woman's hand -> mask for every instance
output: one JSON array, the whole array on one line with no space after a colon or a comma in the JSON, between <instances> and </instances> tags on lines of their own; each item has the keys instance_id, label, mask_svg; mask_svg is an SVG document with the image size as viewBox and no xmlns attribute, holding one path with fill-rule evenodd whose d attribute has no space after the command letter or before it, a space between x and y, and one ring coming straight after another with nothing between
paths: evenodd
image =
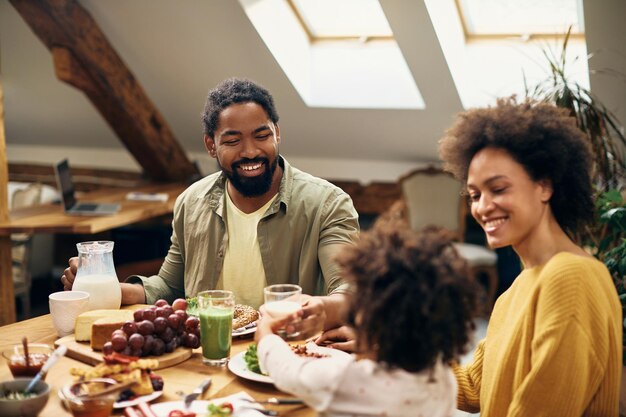
<instances>
[{"instance_id":1,"label":"woman's hand","mask_svg":"<svg viewBox=\"0 0 626 417\"><path fill-rule=\"evenodd\" d=\"M316 344L333 348L352 353L356 352L356 335L353 329L348 326L342 326L337 328L331 329L324 332L315 340Z\"/></svg>"},{"instance_id":2,"label":"woman's hand","mask_svg":"<svg viewBox=\"0 0 626 417\"><path fill-rule=\"evenodd\" d=\"M65 291L69 291L72 290L73 285L75 278L77 270L78 262L78 257L73 257L69 259L69 266L64 271L64 273L61 278L62 283Z\"/></svg>"}]
</instances>

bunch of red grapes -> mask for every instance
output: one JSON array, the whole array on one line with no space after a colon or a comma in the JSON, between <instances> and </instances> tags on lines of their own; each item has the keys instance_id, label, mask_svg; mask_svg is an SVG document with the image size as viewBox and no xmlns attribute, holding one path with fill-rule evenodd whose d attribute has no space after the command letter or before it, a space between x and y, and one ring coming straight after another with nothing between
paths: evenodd
<instances>
[{"instance_id":1,"label":"bunch of red grapes","mask_svg":"<svg viewBox=\"0 0 626 417\"><path fill-rule=\"evenodd\" d=\"M156 302L154 306L134 311L134 321L128 321L119 329L114 331L110 341L103 346L103 353L107 355L116 352L127 355L139 357L152 355L157 356L174 351L177 347L182 346L190 348L198 348L200 344L200 336L199 319L194 316L188 316L186 312L188 302L184 299L176 299L170 306L166 300L161 299Z\"/></svg>"}]
</instances>

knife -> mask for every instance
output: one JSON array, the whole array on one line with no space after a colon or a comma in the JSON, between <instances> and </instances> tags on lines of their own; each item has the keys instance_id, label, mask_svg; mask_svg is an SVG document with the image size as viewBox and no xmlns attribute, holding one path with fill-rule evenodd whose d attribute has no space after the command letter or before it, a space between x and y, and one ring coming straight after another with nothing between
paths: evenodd
<instances>
[{"instance_id":1,"label":"knife","mask_svg":"<svg viewBox=\"0 0 626 417\"><path fill-rule=\"evenodd\" d=\"M186 409L189 409L191 403L206 392L211 384L212 381L211 378L207 378L196 388L189 394L185 395L183 401Z\"/></svg>"},{"instance_id":2,"label":"knife","mask_svg":"<svg viewBox=\"0 0 626 417\"><path fill-rule=\"evenodd\" d=\"M265 400L259 401L254 401L255 403L262 404L285 405L299 405L304 404L304 401L300 399L290 398L280 398L272 397Z\"/></svg>"}]
</instances>

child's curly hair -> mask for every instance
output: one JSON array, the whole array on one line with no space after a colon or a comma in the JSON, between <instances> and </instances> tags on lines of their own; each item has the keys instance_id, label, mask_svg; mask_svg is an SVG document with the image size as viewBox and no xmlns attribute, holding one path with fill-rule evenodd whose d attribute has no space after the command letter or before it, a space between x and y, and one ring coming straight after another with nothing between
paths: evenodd
<instances>
[{"instance_id":1,"label":"child's curly hair","mask_svg":"<svg viewBox=\"0 0 626 417\"><path fill-rule=\"evenodd\" d=\"M345 278L352 284L354 292L350 302L349 319L357 333L357 350L374 352L377 361L412 372L417 372L434 366L437 360L450 361L466 351L471 332L474 328L473 319L476 308L476 295L475 284L469 281L466 265L442 230L430 229L417 233L397 224L382 223L362 234L359 243L343 250L337 259Z\"/></svg>"}]
</instances>

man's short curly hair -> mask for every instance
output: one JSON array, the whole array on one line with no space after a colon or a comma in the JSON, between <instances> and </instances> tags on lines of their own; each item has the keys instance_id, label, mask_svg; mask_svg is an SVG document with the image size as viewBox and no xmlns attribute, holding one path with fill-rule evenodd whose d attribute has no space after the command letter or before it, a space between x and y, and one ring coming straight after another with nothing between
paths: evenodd
<instances>
[{"instance_id":1,"label":"man's short curly hair","mask_svg":"<svg viewBox=\"0 0 626 417\"><path fill-rule=\"evenodd\" d=\"M465 353L471 332L474 328L473 317L476 310L476 297L475 284L469 280L467 266L445 235L439 230L428 230L418 233L394 223L378 225L363 234L356 245L347 247L336 257L343 275L352 286L353 292L349 306L349 322L356 329L357 350L374 352L377 360L392 368L396 367L415 372L430 368L440 359L447 361Z\"/></svg>"},{"instance_id":2,"label":"man's short curly hair","mask_svg":"<svg viewBox=\"0 0 626 417\"><path fill-rule=\"evenodd\" d=\"M208 92L207 98L202 117L203 130L206 135L213 138L216 130L219 116L222 110L233 104L242 103L253 102L261 106L265 111L272 122L277 123L279 118L272 96L269 91L250 80L234 78L230 78L225 80Z\"/></svg>"},{"instance_id":3,"label":"man's short curly hair","mask_svg":"<svg viewBox=\"0 0 626 417\"><path fill-rule=\"evenodd\" d=\"M467 181L469 165L475 154L485 148L495 148L504 150L517 162L522 165L533 181L549 180L554 191L549 204L559 225L572 236L586 223L592 219L594 209L591 179L591 151L583 133L576 125L575 119L569 116L569 111L550 104L527 100L518 104L514 98L500 99L495 107L474 109L460 114L453 125L439 142L439 154L444 163L444 169L448 170L463 182Z\"/></svg>"}]
</instances>

